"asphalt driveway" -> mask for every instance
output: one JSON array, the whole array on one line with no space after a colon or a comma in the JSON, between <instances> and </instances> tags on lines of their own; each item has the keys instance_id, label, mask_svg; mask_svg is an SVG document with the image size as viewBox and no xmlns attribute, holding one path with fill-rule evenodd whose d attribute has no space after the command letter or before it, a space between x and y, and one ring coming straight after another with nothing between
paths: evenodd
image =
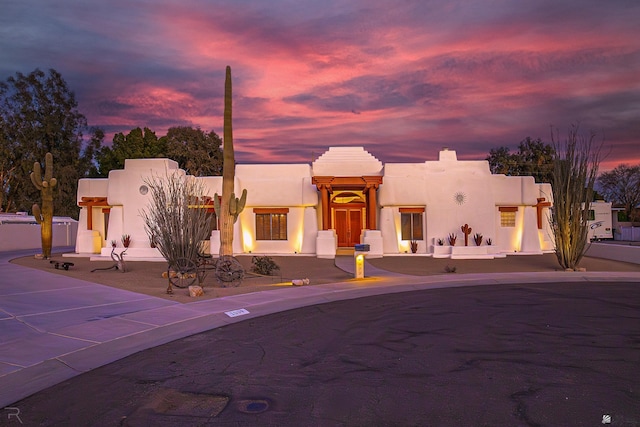
<instances>
[{"instance_id":1,"label":"asphalt driveway","mask_svg":"<svg viewBox=\"0 0 640 427\"><path fill-rule=\"evenodd\" d=\"M388 294L311 306L247 320L146 350L76 377L15 403L24 425L159 426L213 425L218 426L520 426L594 426L610 420L612 426L640 426L640 285L636 283L601 283L579 282L466 287ZM5 409L0 424L21 425L8 415L16 409Z\"/></svg>"}]
</instances>

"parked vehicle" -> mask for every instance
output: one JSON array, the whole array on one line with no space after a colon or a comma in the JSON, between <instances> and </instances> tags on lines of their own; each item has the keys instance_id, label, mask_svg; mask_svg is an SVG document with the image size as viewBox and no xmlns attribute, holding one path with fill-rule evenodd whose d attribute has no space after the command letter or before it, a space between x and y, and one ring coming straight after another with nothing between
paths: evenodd
<instances>
[{"instance_id":1,"label":"parked vehicle","mask_svg":"<svg viewBox=\"0 0 640 427\"><path fill-rule=\"evenodd\" d=\"M588 223L589 225L588 234L589 240L613 239L612 224L612 203L601 201L594 201L590 206Z\"/></svg>"}]
</instances>

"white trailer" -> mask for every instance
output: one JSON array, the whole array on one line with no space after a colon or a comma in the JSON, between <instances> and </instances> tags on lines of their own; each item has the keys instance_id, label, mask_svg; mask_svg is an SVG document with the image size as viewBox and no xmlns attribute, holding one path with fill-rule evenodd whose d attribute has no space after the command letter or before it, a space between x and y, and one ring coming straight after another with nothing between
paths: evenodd
<instances>
[{"instance_id":1,"label":"white trailer","mask_svg":"<svg viewBox=\"0 0 640 427\"><path fill-rule=\"evenodd\" d=\"M588 236L589 240L613 239L612 224L612 203L601 201L596 201L590 204L588 227Z\"/></svg>"}]
</instances>

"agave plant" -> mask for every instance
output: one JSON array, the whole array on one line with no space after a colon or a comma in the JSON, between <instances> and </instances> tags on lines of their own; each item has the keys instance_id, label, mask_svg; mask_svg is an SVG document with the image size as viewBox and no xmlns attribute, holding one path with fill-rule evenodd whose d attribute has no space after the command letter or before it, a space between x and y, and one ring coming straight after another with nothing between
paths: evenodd
<instances>
[{"instance_id":1,"label":"agave plant","mask_svg":"<svg viewBox=\"0 0 640 427\"><path fill-rule=\"evenodd\" d=\"M455 246L457 238L457 235L453 233L450 233L448 237L448 241L450 246Z\"/></svg>"}]
</instances>

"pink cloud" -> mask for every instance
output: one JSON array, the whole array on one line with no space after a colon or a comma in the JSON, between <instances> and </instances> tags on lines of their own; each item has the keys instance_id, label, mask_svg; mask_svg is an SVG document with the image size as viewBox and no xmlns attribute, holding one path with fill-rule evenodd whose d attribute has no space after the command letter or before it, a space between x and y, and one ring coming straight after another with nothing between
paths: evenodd
<instances>
[{"instance_id":1,"label":"pink cloud","mask_svg":"<svg viewBox=\"0 0 640 427\"><path fill-rule=\"evenodd\" d=\"M409 2L361 1L293 2L219 1L214 8L207 2L192 0L179 3L164 0L152 5L120 1L116 12L93 1L68 10L46 5L29 15L30 22L20 22L20 34L34 34L32 45L23 37L6 46L0 42L0 52L23 52L34 49L49 62L40 68L56 67L76 90L81 110L92 124L107 128L111 133L148 125L160 136L171 126L188 124L221 133L224 66L233 66L235 134L241 161L306 161L332 145L363 145L383 160L406 161L434 158L443 145L459 150L460 156L483 158L491 148L504 145L516 146L526 136L548 140L550 124L564 128L576 121L603 130L612 150L605 167L626 159L638 161L637 144L640 89L636 70L640 69L640 10L623 2L572 7L570 2L501 2L501 8L488 8L482 2ZM26 64L17 53L13 61Z\"/></svg>"}]
</instances>

